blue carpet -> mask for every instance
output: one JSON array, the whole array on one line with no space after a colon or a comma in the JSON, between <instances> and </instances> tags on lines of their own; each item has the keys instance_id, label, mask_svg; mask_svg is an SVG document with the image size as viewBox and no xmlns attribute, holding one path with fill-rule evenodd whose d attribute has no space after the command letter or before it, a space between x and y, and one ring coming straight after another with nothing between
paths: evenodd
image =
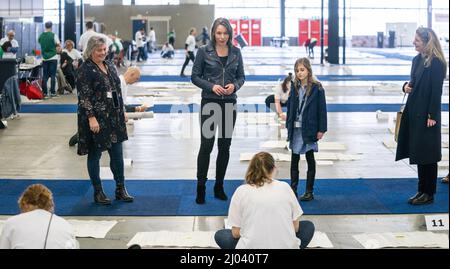
<instances>
[{"instance_id":1,"label":"blue carpet","mask_svg":"<svg viewBox=\"0 0 450 269\"><path fill-rule=\"evenodd\" d=\"M213 197L213 187L214 181L207 181L207 191L206 204L200 205L195 204L196 180L127 180L127 190L136 198L133 203L114 202L109 206L100 206L93 203L93 191L88 180L22 180L0 179L0 215L11 215L19 213L17 202L20 195L29 184L43 183L53 191L56 207L56 214L64 216L224 216L228 214L229 201L221 201ZM388 178L381 179L320 179L315 182L315 201L301 203L304 213L310 215L370 214L409 214L432 213L449 213L449 190L446 184L438 183L434 204L419 206L413 206L406 203L407 199L416 192L417 184L417 179L407 178L394 179ZM244 181L240 180L226 180L225 189L230 198L235 190ZM114 181L104 179L103 183L106 194L113 198L114 188ZM305 182L301 180L299 194L304 191Z\"/></svg>"},{"instance_id":2,"label":"blue carpet","mask_svg":"<svg viewBox=\"0 0 450 269\"><path fill-rule=\"evenodd\" d=\"M318 81L408 81L411 77L408 75L317 75ZM147 75L142 75L140 81L143 82L190 82L191 80L190 76L185 77L181 77L177 75L157 75L153 76ZM285 73L280 75L246 75L246 81L275 81L282 80L286 77Z\"/></svg>"},{"instance_id":3,"label":"blue carpet","mask_svg":"<svg viewBox=\"0 0 450 269\"><path fill-rule=\"evenodd\" d=\"M397 112L402 104L328 104L327 107L328 112L374 112L378 110L385 112ZM77 109L77 104L23 104L21 107L20 113L76 113ZM150 110L156 113L176 113L178 112L189 113L199 112L199 105L197 104L174 105L168 104L157 104ZM265 113L270 111L265 104L238 104L238 112L252 112ZM449 111L448 103L446 104L442 104L442 111ZM285 107L283 111L287 111Z\"/></svg>"}]
</instances>

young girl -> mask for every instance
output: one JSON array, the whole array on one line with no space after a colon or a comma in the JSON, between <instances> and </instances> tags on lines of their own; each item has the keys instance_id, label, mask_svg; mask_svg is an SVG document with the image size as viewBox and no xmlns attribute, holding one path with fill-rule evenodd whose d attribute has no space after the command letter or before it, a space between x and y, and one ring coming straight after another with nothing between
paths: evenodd
<instances>
[{"instance_id":1,"label":"young girl","mask_svg":"<svg viewBox=\"0 0 450 269\"><path fill-rule=\"evenodd\" d=\"M287 118L286 125L288 132L288 138L292 152L291 165L291 186L296 196L299 177L299 171L298 166L300 158L300 154L305 154L308 167L307 174L306 191L300 199L302 201L309 201L313 199L313 189L316 169L315 166L314 152L318 152L318 146L317 141L321 139L327 130L327 113L325 95L323 87L317 79L313 76L310 62L308 58L301 58L296 61L294 68L295 74L295 78L291 84L291 89L287 107Z\"/></svg>"},{"instance_id":2,"label":"young girl","mask_svg":"<svg viewBox=\"0 0 450 269\"><path fill-rule=\"evenodd\" d=\"M253 157L249 165L245 178L245 183L237 188L232 197L229 210L228 218L228 222L232 229L227 229L219 230L215 235L216 243L223 249L286 249L305 248L309 243L313 237L315 228L313 223L309 221L299 221L303 211L297 199L293 194L288 184L284 182L274 179L276 172L275 161L269 152L260 152Z\"/></svg>"},{"instance_id":3,"label":"young girl","mask_svg":"<svg viewBox=\"0 0 450 269\"><path fill-rule=\"evenodd\" d=\"M281 118L284 122L286 119L286 115L282 112L282 107L286 107L290 91L292 78L292 73L289 73L289 75L285 77L285 78L281 84L276 87L273 95L269 95L266 99L265 102L267 107L277 113L278 118Z\"/></svg>"}]
</instances>

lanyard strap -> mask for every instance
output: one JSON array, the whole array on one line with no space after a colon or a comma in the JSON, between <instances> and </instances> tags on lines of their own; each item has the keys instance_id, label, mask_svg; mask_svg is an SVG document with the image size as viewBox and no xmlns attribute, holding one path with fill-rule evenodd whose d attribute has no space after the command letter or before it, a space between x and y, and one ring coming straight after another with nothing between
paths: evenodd
<instances>
[{"instance_id":1,"label":"lanyard strap","mask_svg":"<svg viewBox=\"0 0 450 269\"><path fill-rule=\"evenodd\" d=\"M46 247L49 231L52 220L53 214L52 212L51 215L47 229L45 240L44 245L44 249L46 249Z\"/></svg>"}]
</instances>

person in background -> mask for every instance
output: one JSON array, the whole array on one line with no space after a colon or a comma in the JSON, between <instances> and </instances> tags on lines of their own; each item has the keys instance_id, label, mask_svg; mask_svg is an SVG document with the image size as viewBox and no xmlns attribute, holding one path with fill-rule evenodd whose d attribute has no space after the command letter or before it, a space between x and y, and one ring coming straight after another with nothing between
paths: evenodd
<instances>
[{"instance_id":1,"label":"person in background","mask_svg":"<svg viewBox=\"0 0 450 269\"><path fill-rule=\"evenodd\" d=\"M111 62L105 61L108 49L104 38L100 36L92 36L89 41L83 55L84 61L78 71L77 83L78 97L78 155L88 155L87 163L88 172L94 189L94 203L105 205L111 204L111 200L106 195L103 191L102 184L100 177L100 160L103 151L108 151L110 158L110 168L113 173L116 184L115 197L117 201L131 202L135 199L127 193L125 186L123 151L122 143L128 139L126 125L126 117L120 84L120 80L115 67Z\"/></svg>"},{"instance_id":2,"label":"person in background","mask_svg":"<svg viewBox=\"0 0 450 269\"><path fill-rule=\"evenodd\" d=\"M155 31L153 27L151 27L150 30L148 40L148 51L151 53L157 50L156 43L156 35Z\"/></svg>"},{"instance_id":3,"label":"person in background","mask_svg":"<svg viewBox=\"0 0 450 269\"><path fill-rule=\"evenodd\" d=\"M438 167L437 163L441 161L442 155L441 143L442 139L441 134L441 103L443 83L446 76L447 64L439 39L431 28L420 27L416 30L413 44L418 55L413 58L411 70L411 77L409 82L405 82L401 90L408 95L406 103L401 119L395 160L398 161L409 157L409 164L417 164L418 176L418 192L408 200L408 204L419 205L433 203L438 174Z\"/></svg>"},{"instance_id":4,"label":"person in background","mask_svg":"<svg viewBox=\"0 0 450 269\"><path fill-rule=\"evenodd\" d=\"M210 38L209 34L208 33L208 29L206 26L202 28L201 38L203 46L204 45L205 45L209 42Z\"/></svg>"},{"instance_id":5,"label":"person in background","mask_svg":"<svg viewBox=\"0 0 450 269\"><path fill-rule=\"evenodd\" d=\"M81 54L78 50L74 48L74 42L71 40L66 40L65 43L65 47L62 51L60 58L60 62L61 68L67 81L70 85L73 91L75 89L76 85L76 69L78 68L79 64L82 60L82 58Z\"/></svg>"},{"instance_id":6,"label":"person in background","mask_svg":"<svg viewBox=\"0 0 450 269\"><path fill-rule=\"evenodd\" d=\"M172 59L174 56L175 52L173 47L170 43L166 42L162 48L161 55L162 58L167 58Z\"/></svg>"},{"instance_id":7,"label":"person in background","mask_svg":"<svg viewBox=\"0 0 450 269\"><path fill-rule=\"evenodd\" d=\"M273 111L276 112L278 118L279 118L284 121L286 121L286 115L282 112L282 107L286 107L290 92L291 87L292 73L289 73L285 78L281 84L277 85L274 91L274 94L267 97L265 101L267 107Z\"/></svg>"},{"instance_id":8,"label":"person in background","mask_svg":"<svg viewBox=\"0 0 450 269\"><path fill-rule=\"evenodd\" d=\"M131 85L139 81L141 73L140 74L140 69L137 67L129 67L126 72L122 75L119 76L121 84L122 95L125 106L125 111L128 112L145 112L148 108L148 106L144 105L135 106L129 105L127 101L128 85Z\"/></svg>"},{"instance_id":9,"label":"person in background","mask_svg":"<svg viewBox=\"0 0 450 269\"><path fill-rule=\"evenodd\" d=\"M34 184L27 187L20 197L18 202L21 213L8 219L5 223L0 238L0 249L75 249L80 247L75 237L74 231L71 225L65 220L54 213L55 206L52 193L48 188L41 184Z\"/></svg>"},{"instance_id":10,"label":"person in background","mask_svg":"<svg viewBox=\"0 0 450 269\"><path fill-rule=\"evenodd\" d=\"M294 195L289 185L286 183L275 179L277 171L274 159L270 153L264 152L260 152L255 155L250 162L245 178L245 184L238 187L232 196L228 216L228 224L233 228L216 231L215 240L221 249L305 249L312 239L315 231L314 223L307 221L300 221L303 211L297 199Z\"/></svg>"},{"instance_id":11,"label":"person in background","mask_svg":"<svg viewBox=\"0 0 450 269\"><path fill-rule=\"evenodd\" d=\"M295 78L291 85L291 89L287 105L287 114L286 127L288 131L289 148L292 150L291 165L290 169L291 177L291 187L297 197L297 188L299 180L299 163L301 154L305 154L307 163L306 184L306 191L300 198L301 201L309 201L314 199L313 192L316 170L316 165L314 157L314 152L318 152L318 141L322 139L327 129L327 114L325 92L320 82L313 76L311 64L308 58L301 58L296 61L294 66Z\"/></svg>"},{"instance_id":12,"label":"person in background","mask_svg":"<svg viewBox=\"0 0 450 269\"><path fill-rule=\"evenodd\" d=\"M78 47L80 51L84 51L87 46L87 44L89 40L92 36L100 36L106 39L108 49L111 46L112 42L112 40L108 37L105 35L101 33L97 33L94 29L94 24L92 21L88 21L85 25L86 26L86 30L80 37L80 39L78 45L80 47Z\"/></svg>"},{"instance_id":13,"label":"person in background","mask_svg":"<svg viewBox=\"0 0 450 269\"><path fill-rule=\"evenodd\" d=\"M145 61L147 60L144 46L145 44L144 38L145 34L145 30L146 29L142 28L140 30L135 33L135 40L138 51L137 62Z\"/></svg>"},{"instance_id":14,"label":"person in background","mask_svg":"<svg viewBox=\"0 0 450 269\"><path fill-rule=\"evenodd\" d=\"M52 32L52 22L50 21L45 23L45 31L40 35L38 40L40 44L42 50L43 62L42 64L43 68L43 78L42 85L44 96L48 96L47 81L50 76L51 81L50 96L52 97L56 96L55 88L56 80L56 74L58 62L58 57L57 53L61 51L60 42L56 34Z\"/></svg>"},{"instance_id":15,"label":"person in background","mask_svg":"<svg viewBox=\"0 0 450 269\"><path fill-rule=\"evenodd\" d=\"M443 183L447 183L448 185L449 181L449 177L450 173L449 172L446 176L441 179L442 184Z\"/></svg>"},{"instance_id":16,"label":"person in background","mask_svg":"<svg viewBox=\"0 0 450 269\"><path fill-rule=\"evenodd\" d=\"M174 46L176 35L175 29L172 29L168 34L168 41L171 46L174 47Z\"/></svg>"},{"instance_id":17,"label":"person in background","mask_svg":"<svg viewBox=\"0 0 450 269\"><path fill-rule=\"evenodd\" d=\"M184 71L190 60L194 63L195 61L195 57L194 53L196 44L196 40L195 38L197 31L196 33L196 28L191 28L189 32L189 35L186 40L185 45L185 50L186 56L185 61L182 67L182 69L180 75L182 77L186 77L186 74L185 76Z\"/></svg>"},{"instance_id":18,"label":"person in background","mask_svg":"<svg viewBox=\"0 0 450 269\"><path fill-rule=\"evenodd\" d=\"M2 38L0 41L0 46L2 46L7 42L9 42L8 48L7 50L3 49L4 53L12 55L14 58L19 48L19 44L15 38L15 34L14 30L10 30L9 32L8 30L6 37Z\"/></svg>"}]
</instances>

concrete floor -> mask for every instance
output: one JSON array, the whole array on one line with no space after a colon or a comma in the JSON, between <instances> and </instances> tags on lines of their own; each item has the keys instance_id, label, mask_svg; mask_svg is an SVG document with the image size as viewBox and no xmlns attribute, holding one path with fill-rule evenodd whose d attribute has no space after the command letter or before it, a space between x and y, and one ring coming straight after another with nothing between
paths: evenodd
<instances>
[{"instance_id":1,"label":"concrete floor","mask_svg":"<svg viewBox=\"0 0 450 269\"><path fill-rule=\"evenodd\" d=\"M8 128L0 131L0 178L25 179L88 179L85 157L76 156L76 148L68 147L68 140L76 131L76 114L21 114L19 118L8 121ZM126 168L126 178L146 180L157 179L194 179L196 172L196 156L199 146L198 113L172 115L156 113L154 118L136 121L129 128L129 140L124 145L125 158L133 158L133 165ZM317 166L317 180L328 178L346 178L417 177L416 167L409 165L407 161L394 162L395 149L387 149L382 141L393 141L393 135L388 129L394 126L393 119L396 113L388 113L389 120L377 121L375 112L359 113L328 113L329 126L324 141L346 144L347 150L337 152L345 154L359 154L363 159L354 161L335 161L333 166ZM351 235L360 233L425 231L423 214L416 215L340 215L320 216L308 215L303 218L314 222L317 230L327 234L335 248L363 248ZM105 239L79 238L81 248L124 248L136 232L165 230L178 231L213 231L223 227L223 217L86 217L80 216L75 219L91 219L95 220L114 219L120 221L108 234ZM403 96L400 89L402 81L328 81L323 83L329 104L381 103L401 103ZM246 125L246 119L257 116L253 113L239 113L237 121L226 179L243 179L248 163L239 161L240 153L261 151L260 143L279 139L279 127L266 125ZM317 57L313 62L315 74L409 75L410 62L398 59L386 58L371 53L366 49L348 49L349 66L319 66ZM168 83L146 82L137 84L128 94L130 103L151 102L150 98L142 95L156 94L153 100L155 104L179 104L200 103L200 90L189 83ZM245 48L243 52L247 74L286 74L297 57L305 55L304 48L290 48L283 50L272 48ZM238 93L238 103L262 104L277 82L248 82ZM158 59L157 55L153 55L141 68L144 75L178 75L182 56L170 61ZM76 104L76 95L65 95L58 98L43 101L42 103ZM279 162L279 178L289 178L289 162ZM443 150L445 160L439 170L440 177L448 173L448 148ZM394 51L405 55L415 55L412 48L405 48ZM442 101L448 103L449 87L446 79ZM448 129L449 113L443 111L443 123ZM107 166L109 162L107 154L102 158L102 166ZM211 161L210 176L214 177L215 162ZM284 149L273 149L269 152L290 153ZM305 176L305 163L301 163L301 177ZM258 113L258 116L274 117L271 113ZM211 159L215 159L218 150L214 149ZM444 134L442 139L448 142L448 135ZM191 73L189 65L186 73ZM445 54L448 59L448 46ZM9 216L0 216L1 220Z\"/></svg>"}]
</instances>

